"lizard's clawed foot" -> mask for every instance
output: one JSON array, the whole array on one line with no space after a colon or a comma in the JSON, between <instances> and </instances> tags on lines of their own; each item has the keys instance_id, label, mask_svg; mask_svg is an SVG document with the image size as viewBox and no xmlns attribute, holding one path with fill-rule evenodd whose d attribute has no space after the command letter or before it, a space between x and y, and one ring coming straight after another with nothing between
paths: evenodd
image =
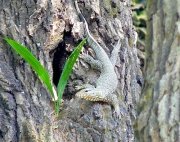
<instances>
[{"instance_id":1,"label":"lizard's clawed foot","mask_svg":"<svg viewBox=\"0 0 180 142\"><path fill-rule=\"evenodd\" d=\"M120 111L113 111L113 116L118 119L122 118L121 117L121 115Z\"/></svg>"},{"instance_id":2,"label":"lizard's clawed foot","mask_svg":"<svg viewBox=\"0 0 180 142\"><path fill-rule=\"evenodd\" d=\"M81 55L80 53L79 58L82 59L86 58L87 55L84 53L82 54Z\"/></svg>"},{"instance_id":3,"label":"lizard's clawed foot","mask_svg":"<svg viewBox=\"0 0 180 142\"><path fill-rule=\"evenodd\" d=\"M114 104L113 105L114 107L113 116L118 119L121 119L121 114L122 116L121 112L118 101L114 100ZM117 99L116 96L115 98Z\"/></svg>"}]
</instances>

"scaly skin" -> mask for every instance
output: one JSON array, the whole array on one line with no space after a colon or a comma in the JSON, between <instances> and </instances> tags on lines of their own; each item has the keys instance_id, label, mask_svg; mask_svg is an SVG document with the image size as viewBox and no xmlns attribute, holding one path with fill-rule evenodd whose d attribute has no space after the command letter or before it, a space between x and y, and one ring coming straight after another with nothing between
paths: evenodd
<instances>
[{"instance_id":1,"label":"scaly skin","mask_svg":"<svg viewBox=\"0 0 180 142\"><path fill-rule=\"evenodd\" d=\"M78 6L77 1L75 1L75 6L80 18L82 19L85 25L85 29L88 43L89 43L91 47L94 51L96 55L97 60L95 60L91 57L84 57L84 60L90 64L93 65L94 68L99 69L100 69L101 73L99 78L97 79L95 87L93 86L87 85L89 86L83 85L85 86L78 87L78 89L83 89L76 93L76 96L91 101L101 101L109 103L113 105L114 106L116 115L119 117L120 113L119 105L118 100L116 95L111 93L113 93L116 90L118 82L117 76L114 70L114 66L111 62L108 56L104 50L97 42L92 36L89 31L88 25L80 10ZM120 45L118 40L118 49Z\"/></svg>"}]
</instances>

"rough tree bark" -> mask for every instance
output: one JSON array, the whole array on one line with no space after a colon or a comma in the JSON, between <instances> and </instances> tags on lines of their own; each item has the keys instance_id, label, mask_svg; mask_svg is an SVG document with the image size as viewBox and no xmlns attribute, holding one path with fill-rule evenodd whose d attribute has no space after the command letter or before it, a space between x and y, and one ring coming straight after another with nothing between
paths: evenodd
<instances>
[{"instance_id":1,"label":"rough tree bark","mask_svg":"<svg viewBox=\"0 0 180 142\"><path fill-rule=\"evenodd\" d=\"M5 35L18 41L27 46L40 61L49 71L53 79L55 85L56 85L63 67L64 62L71 49L77 42L78 38L76 37L77 33L81 36L83 27L82 23L80 23L75 9L73 0L20 0L0 0L0 93L0 141L3 142L28 142L46 141L51 142L55 141L62 142L72 142L76 141L81 142L90 141L100 142L121 141L126 142L134 140L134 132L132 126L132 121L136 116L135 105L139 98L143 81L136 49L128 47L127 38L131 34L132 24L130 0L113 1L107 0L97 1L89 0L81 0L80 8L88 22L90 30L99 43L103 46L108 55L112 49L111 44L114 44L116 39L120 38L122 43L117 61L116 70L119 80L119 84L116 93L119 98L122 116L120 120L112 116L113 107L105 103L96 103L83 100L74 97L75 91L73 86L77 83L83 83L87 81L92 82L96 80L98 73L91 70L86 73L81 61L79 67L75 69L71 77L67 88L64 95L64 103L62 106L59 117L55 116L53 112L53 106L49 94L27 63L25 62L6 45L2 39Z\"/></svg>"},{"instance_id":2,"label":"rough tree bark","mask_svg":"<svg viewBox=\"0 0 180 142\"><path fill-rule=\"evenodd\" d=\"M180 1L176 0L172 1L166 0L148 0L147 11L148 15L147 28L148 32L147 39L146 58L145 81L145 86L140 101L139 110L138 108L139 114L138 119L136 124L136 128L138 137L138 141L142 141L143 142L147 141L160 142L176 142L180 140L180 135L179 118L180 84L180 26L179 18L180 14L179 7L180 9Z\"/></svg>"}]
</instances>

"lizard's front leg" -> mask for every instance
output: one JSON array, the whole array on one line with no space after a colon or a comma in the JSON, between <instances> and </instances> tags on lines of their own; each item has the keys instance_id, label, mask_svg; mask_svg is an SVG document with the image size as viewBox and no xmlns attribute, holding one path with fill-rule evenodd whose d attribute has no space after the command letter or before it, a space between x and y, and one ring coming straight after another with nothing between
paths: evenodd
<instances>
[{"instance_id":1,"label":"lizard's front leg","mask_svg":"<svg viewBox=\"0 0 180 142\"><path fill-rule=\"evenodd\" d=\"M80 57L87 63L91 65L90 66L94 69L101 70L102 69L102 65L100 61L96 60L92 57L86 54L84 54Z\"/></svg>"},{"instance_id":2,"label":"lizard's front leg","mask_svg":"<svg viewBox=\"0 0 180 142\"><path fill-rule=\"evenodd\" d=\"M91 89L95 88L93 85L89 84L84 84L80 85L76 85L75 88L77 90L81 90L87 88Z\"/></svg>"}]
</instances>

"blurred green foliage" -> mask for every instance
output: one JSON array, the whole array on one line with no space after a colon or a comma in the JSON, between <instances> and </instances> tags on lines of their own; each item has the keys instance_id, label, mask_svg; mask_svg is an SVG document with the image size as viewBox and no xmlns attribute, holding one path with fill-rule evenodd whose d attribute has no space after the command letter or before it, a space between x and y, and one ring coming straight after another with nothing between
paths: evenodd
<instances>
[{"instance_id":1,"label":"blurred green foliage","mask_svg":"<svg viewBox=\"0 0 180 142\"><path fill-rule=\"evenodd\" d=\"M136 28L136 30L138 34L139 39L138 40L137 44L141 44L142 46L146 45L144 44L145 42L145 38L147 33L146 32L146 26L147 16L145 8L146 10L146 0L132 0L132 6L133 16L132 14L133 20L133 24Z\"/></svg>"}]
</instances>

